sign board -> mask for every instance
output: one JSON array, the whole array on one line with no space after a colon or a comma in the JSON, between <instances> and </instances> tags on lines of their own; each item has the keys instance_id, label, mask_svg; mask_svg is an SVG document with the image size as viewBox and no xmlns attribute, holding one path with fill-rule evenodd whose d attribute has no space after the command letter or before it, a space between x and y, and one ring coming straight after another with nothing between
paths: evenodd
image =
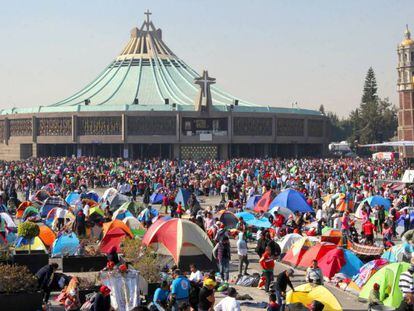
<instances>
[{"instance_id":1,"label":"sign board","mask_svg":"<svg viewBox=\"0 0 414 311\"><path fill-rule=\"evenodd\" d=\"M212 134L210 133L206 133L208 134L200 134L200 141L212 141Z\"/></svg>"},{"instance_id":2,"label":"sign board","mask_svg":"<svg viewBox=\"0 0 414 311\"><path fill-rule=\"evenodd\" d=\"M404 174L401 181L405 183L414 183L414 170L406 170L404 173Z\"/></svg>"}]
</instances>

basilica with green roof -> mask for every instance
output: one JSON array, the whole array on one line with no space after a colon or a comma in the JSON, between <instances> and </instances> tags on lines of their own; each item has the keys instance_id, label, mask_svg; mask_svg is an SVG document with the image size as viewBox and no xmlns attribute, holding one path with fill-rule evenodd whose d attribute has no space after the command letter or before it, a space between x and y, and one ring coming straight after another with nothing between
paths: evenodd
<instances>
[{"instance_id":1,"label":"basilica with green roof","mask_svg":"<svg viewBox=\"0 0 414 311\"><path fill-rule=\"evenodd\" d=\"M279 157L322 156L327 149L329 126L327 118L318 111L295 108L281 108L257 105L243 100L222 90L206 70L197 73L164 44L162 31L154 25L147 10L145 19L140 28L132 28L128 41L118 56L91 82L82 89L65 99L53 104L30 108L13 108L0 110L0 159L10 160L49 156L90 156L135 158L149 158L154 157L192 159L224 159L234 157Z\"/></svg>"}]
</instances>

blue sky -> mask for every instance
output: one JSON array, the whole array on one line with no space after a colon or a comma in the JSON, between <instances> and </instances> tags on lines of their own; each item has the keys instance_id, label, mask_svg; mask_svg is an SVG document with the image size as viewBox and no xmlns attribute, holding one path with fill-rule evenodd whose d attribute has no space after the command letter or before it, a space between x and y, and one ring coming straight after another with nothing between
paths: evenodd
<instances>
[{"instance_id":1,"label":"blue sky","mask_svg":"<svg viewBox=\"0 0 414 311\"><path fill-rule=\"evenodd\" d=\"M369 66L373 67L377 75L380 97L389 97L397 105L396 80L396 45L401 41L406 23L411 24L414 33L414 1L406 0L342 0L259 0L254 1L240 0L159 0L155 1L107 0L34 1L30 0L8 1L0 0L0 108L46 105L67 97L92 80L117 55L128 40L130 28L140 26L144 17L143 12L148 8L153 12L152 19L155 25L163 30L163 39L176 54L196 70L208 69L211 76L215 77L222 88L238 97L263 105L290 107L292 102L298 102L299 107L318 109L321 103L329 110L344 116L359 105L364 77Z\"/></svg>"}]
</instances>

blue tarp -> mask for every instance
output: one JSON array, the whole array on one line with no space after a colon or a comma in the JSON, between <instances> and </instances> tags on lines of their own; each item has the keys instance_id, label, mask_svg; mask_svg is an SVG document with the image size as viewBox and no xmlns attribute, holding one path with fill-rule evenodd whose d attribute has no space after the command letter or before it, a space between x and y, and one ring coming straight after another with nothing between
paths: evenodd
<instances>
[{"instance_id":1,"label":"blue tarp","mask_svg":"<svg viewBox=\"0 0 414 311\"><path fill-rule=\"evenodd\" d=\"M187 207L187 203L191 195L189 191L185 189L181 188L180 188L176 196L175 201L176 204L180 204L178 203L181 202L183 207Z\"/></svg>"},{"instance_id":2,"label":"blue tarp","mask_svg":"<svg viewBox=\"0 0 414 311\"><path fill-rule=\"evenodd\" d=\"M292 189L288 189L281 192L271 203L268 210L272 210L275 206L283 207L287 208L293 212L299 212L303 213L308 212L314 212L314 210L309 206L304 197L302 193Z\"/></svg>"},{"instance_id":3,"label":"blue tarp","mask_svg":"<svg viewBox=\"0 0 414 311\"><path fill-rule=\"evenodd\" d=\"M270 228L271 226L271 224L267 218L264 217L260 219L253 218L255 219L246 220L246 223L250 226L252 226L258 228Z\"/></svg>"},{"instance_id":4,"label":"blue tarp","mask_svg":"<svg viewBox=\"0 0 414 311\"><path fill-rule=\"evenodd\" d=\"M68 234L64 234L58 237L54 242L52 248L52 257L59 257L65 255L74 255L77 250L79 246L79 240L76 235L76 234L72 232L72 233Z\"/></svg>"},{"instance_id":5,"label":"blue tarp","mask_svg":"<svg viewBox=\"0 0 414 311\"><path fill-rule=\"evenodd\" d=\"M358 274L360 269L363 265L363 262L352 252L346 249L343 250L344 254L344 257L346 261L346 264L341 268L340 273L342 273L350 277L352 277Z\"/></svg>"},{"instance_id":6,"label":"blue tarp","mask_svg":"<svg viewBox=\"0 0 414 311\"><path fill-rule=\"evenodd\" d=\"M70 205L74 205L76 202L80 200L80 194L75 192L71 192L71 193L67 195L65 199L66 203L68 203Z\"/></svg>"},{"instance_id":7,"label":"blue tarp","mask_svg":"<svg viewBox=\"0 0 414 311\"><path fill-rule=\"evenodd\" d=\"M255 219L255 217L252 213L248 212L240 212L235 214L238 218L242 217L244 221L246 221L250 219Z\"/></svg>"},{"instance_id":8,"label":"blue tarp","mask_svg":"<svg viewBox=\"0 0 414 311\"><path fill-rule=\"evenodd\" d=\"M150 197L150 203L155 204L161 204L164 197L164 195L160 193L153 193Z\"/></svg>"},{"instance_id":9,"label":"blue tarp","mask_svg":"<svg viewBox=\"0 0 414 311\"><path fill-rule=\"evenodd\" d=\"M121 220L121 221L127 217L134 217L132 213L129 211L127 210L124 212L119 213L116 217L116 219Z\"/></svg>"},{"instance_id":10,"label":"blue tarp","mask_svg":"<svg viewBox=\"0 0 414 311\"><path fill-rule=\"evenodd\" d=\"M390 210L389 209L391 205L391 201L381 196L377 195L376 196L372 196L367 198L362 201L362 204L366 202L372 207L382 205L384 206L386 210Z\"/></svg>"},{"instance_id":11,"label":"blue tarp","mask_svg":"<svg viewBox=\"0 0 414 311\"><path fill-rule=\"evenodd\" d=\"M252 196L247 200L245 208L248 209L253 209L257 202L260 200L261 196L262 195L254 195Z\"/></svg>"}]
</instances>

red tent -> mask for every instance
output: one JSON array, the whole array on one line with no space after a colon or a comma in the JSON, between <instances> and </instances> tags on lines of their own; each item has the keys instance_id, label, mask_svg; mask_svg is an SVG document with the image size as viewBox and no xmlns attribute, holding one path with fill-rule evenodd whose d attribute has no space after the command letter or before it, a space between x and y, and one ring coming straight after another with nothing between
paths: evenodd
<instances>
[{"instance_id":1,"label":"red tent","mask_svg":"<svg viewBox=\"0 0 414 311\"><path fill-rule=\"evenodd\" d=\"M318 264L324 276L331 278L342 269L342 267L346 264L346 260L342 249L334 249L330 251L318 262Z\"/></svg>"},{"instance_id":2,"label":"red tent","mask_svg":"<svg viewBox=\"0 0 414 311\"><path fill-rule=\"evenodd\" d=\"M266 212L268 211L269 207L275 196L274 195L273 191L270 190L266 192L256 204L253 211L258 212L262 211Z\"/></svg>"},{"instance_id":3,"label":"red tent","mask_svg":"<svg viewBox=\"0 0 414 311\"><path fill-rule=\"evenodd\" d=\"M101 241L100 244L100 248L103 253L110 253L113 248L115 248L117 252L119 252L121 243L128 235L125 231L118 227L119 228L114 228L109 230L105 235Z\"/></svg>"},{"instance_id":4,"label":"red tent","mask_svg":"<svg viewBox=\"0 0 414 311\"><path fill-rule=\"evenodd\" d=\"M282 262L283 262L292 266L297 266L298 264L301 260L304 255L311 246L311 242L310 241L307 237L303 237L303 238L295 242L287 252L285 256L283 257Z\"/></svg>"},{"instance_id":5,"label":"red tent","mask_svg":"<svg viewBox=\"0 0 414 311\"><path fill-rule=\"evenodd\" d=\"M313 260L317 260L318 261L324 257L326 253L333 249L337 247L335 244L331 243L325 243L323 242L309 248L305 253L298 264L299 267L303 268L307 268L311 266Z\"/></svg>"},{"instance_id":6,"label":"red tent","mask_svg":"<svg viewBox=\"0 0 414 311\"><path fill-rule=\"evenodd\" d=\"M171 256L180 269L188 269L189 264L194 263L205 269L210 269L217 268L212 256L213 250L213 246L206 233L197 225L186 219L173 218L166 221L162 219L155 222L145 234L142 240L142 244L148 246L150 245L154 247L159 255Z\"/></svg>"}]
</instances>

